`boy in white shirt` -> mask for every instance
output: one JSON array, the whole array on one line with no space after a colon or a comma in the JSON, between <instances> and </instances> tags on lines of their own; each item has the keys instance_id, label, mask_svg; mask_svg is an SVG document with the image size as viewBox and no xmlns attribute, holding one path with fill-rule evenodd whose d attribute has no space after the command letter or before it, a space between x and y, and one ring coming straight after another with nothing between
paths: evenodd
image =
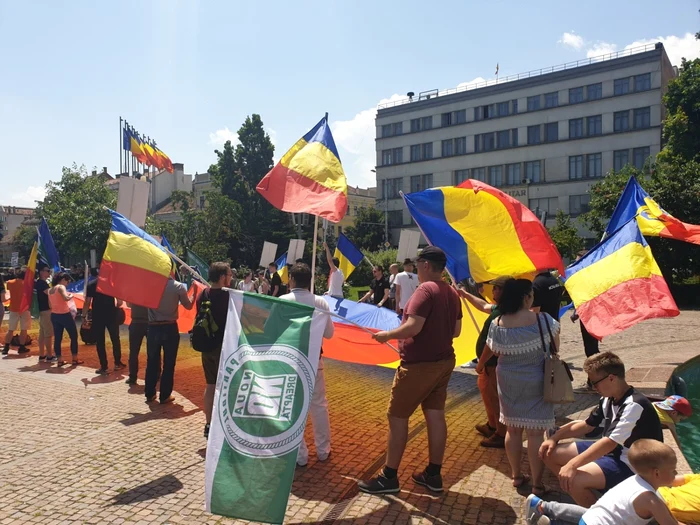
<instances>
[{"instance_id":1,"label":"boy in white shirt","mask_svg":"<svg viewBox=\"0 0 700 525\"><path fill-rule=\"evenodd\" d=\"M335 298L343 299L344 296L343 291L343 286L345 279L345 277L342 271L339 267L340 263L339 259L331 256L330 249L325 241L323 245L325 249L328 264L330 268L330 274L328 280L328 294Z\"/></svg>"},{"instance_id":2,"label":"boy in white shirt","mask_svg":"<svg viewBox=\"0 0 700 525\"><path fill-rule=\"evenodd\" d=\"M412 259L406 258L403 264L404 272L398 273L394 281L396 292L396 311L399 315L403 315L403 311L409 300L419 285L418 277L414 272L414 264Z\"/></svg>"}]
</instances>

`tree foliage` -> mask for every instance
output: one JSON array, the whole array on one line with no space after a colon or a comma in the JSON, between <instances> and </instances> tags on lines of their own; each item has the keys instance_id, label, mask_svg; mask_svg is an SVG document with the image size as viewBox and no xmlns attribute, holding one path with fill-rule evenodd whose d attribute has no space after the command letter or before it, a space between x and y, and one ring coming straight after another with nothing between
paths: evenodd
<instances>
[{"instance_id":1,"label":"tree foliage","mask_svg":"<svg viewBox=\"0 0 700 525\"><path fill-rule=\"evenodd\" d=\"M363 250L364 255L369 259L373 265L380 265L384 269L385 275L389 275L389 266L397 262L398 252L397 248L388 250L367 251ZM373 278L372 266L364 259L351 275L347 282L354 286L368 286Z\"/></svg>"},{"instance_id":2,"label":"tree foliage","mask_svg":"<svg viewBox=\"0 0 700 525\"><path fill-rule=\"evenodd\" d=\"M571 261L575 260L576 255L584 246L584 240L578 233L576 226L574 225L570 216L565 214L562 210L558 210L556 217L555 225L548 230L553 242L554 242L561 256Z\"/></svg>"},{"instance_id":3,"label":"tree foliage","mask_svg":"<svg viewBox=\"0 0 700 525\"><path fill-rule=\"evenodd\" d=\"M360 208L355 218L355 222L353 226L348 227L345 231L346 236L361 250L376 250L383 245L385 237L385 218L383 212L374 208L369 207L367 208ZM390 233L389 235L389 242L391 242Z\"/></svg>"},{"instance_id":4,"label":"tree foliage","mask_svg":"<svg viewBox=\"0 0 700 525\"><path fill-rule=\"evenodd\" d=\"M663 136L665 141L665 146L659 160L664 161L668 158L679 157L687 161L700 161L700 59L689 61L683 59L679 72L679 76L669 82L667 91L663 98L667 114L664 124Z\"/></svg>"},{"instance_id":5,"label":"tree foliage","mask_svg":"<svg viewBox=\"0 0 700 525\"><path fill-rule=\"evenodd\" d=\"M20 261L24 260L28 260L33 246L37 239L37 225L28 224L25 222L15 231L12 237L12 244L15 250L18 252Z\"/></svg>"}]
</instances>

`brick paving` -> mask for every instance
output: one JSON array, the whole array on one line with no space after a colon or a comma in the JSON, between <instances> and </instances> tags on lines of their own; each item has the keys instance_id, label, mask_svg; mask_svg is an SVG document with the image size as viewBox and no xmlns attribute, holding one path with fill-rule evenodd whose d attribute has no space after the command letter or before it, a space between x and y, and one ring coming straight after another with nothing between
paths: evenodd
<instances>
[{"instance_id":1,"label":"brick paving","mask_svg":"<svg viewBox=\"0 0 700 525\"><path fill-rule=\"evenodd\" d=\"M145 405L142 386L126 387L122 373L96 378L92 370L98 366L93 347L81 347L81 357L88 361L83 367L59 369L37 364L35 344L29 357L19 357L13 352L0 362L0 525L25 523L48 524L106 523L110 524L243 523L204 512L204 452L202 400L203 378L198 358L183 339L175 381L176 403L168 406ZM386 434L385 412L393 370L325 361L333 438L333 453L327 463L316 462L312 444L309 466L297 469L285 523L348 524L412 523L519 524L524 497L511 487L505 451L480 448L473 426L485 419L473 372L458 370L450 383L447 413L449 436L444 468L445 493L436 497L409 481L412 471L423 467L427 460L427 438L421 415L412 417L410 438L400 472L401 492L395 496L380 497L357 493L356 480L373 475L383 462ZM646 369L678 365L695 355L694 343L700 339L700 312L683 312L679 318L650 321L607 340L600 348L618 351L630 368ZM562 355L574 364L577 386L583 385L583 354L578 325L563 321ZM574 404L558 408L558 419L562 422L587 412L596 401L595 396L580 392ZM544 481L552 489L551 498L560 498L555 478L548 474ZM650 377L649 373L639 372L641 379Z\"/></svg>"}]
</instances>

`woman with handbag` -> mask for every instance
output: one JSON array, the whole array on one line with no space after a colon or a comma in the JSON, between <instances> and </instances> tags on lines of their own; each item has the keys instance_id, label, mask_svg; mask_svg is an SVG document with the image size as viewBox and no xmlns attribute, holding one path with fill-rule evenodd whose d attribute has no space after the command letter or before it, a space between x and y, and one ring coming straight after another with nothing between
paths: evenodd
<instances>
[{"instance_id":1,"label":"woman with handbag","mask_svg":"<svg viewBox=\"0 0 700 525\"><path fill-rule=\"evenodd\" d=\"M61 343L64 330L67 332L70 338L70 347L73 367L84 363L78 359L78 334L74 318L77 311L74 303L72 294L68 293L65 286L70 282L70 278L68 274L64 272L57 272L52 279L52 288L47 291L51 310L51 320L54 332L54 352L58 367L60 367L66 364L61 355Z\"/></svg>"},{"instance_id":2,"label":"woman with handbag","mask_svg":"<svg viewBox=\"0 0 700 525\"><path fill-rule=\"evenodd\" d=\"M527 483L530 479L522 473L521 463L523 449L522 432L527 429L528 455L532 478L532 494L541 495L546 491L542 481L544 465L537 452L544 439L544 431L554 426L554 405L544 400L544 369L548 346L553 343L556 349L559 345L559 323L545 313L537 314L530 310L534 299L532 283L525 279L509 279L504 284L498 304L501 315L492 322L487 339L487 347L481 357L477 372L481 370L493 353L499 357L496 370L500 403L500 422L506 425L505 447L511 470L513 486L517 488Z\"/></svg>"}]
</instances>

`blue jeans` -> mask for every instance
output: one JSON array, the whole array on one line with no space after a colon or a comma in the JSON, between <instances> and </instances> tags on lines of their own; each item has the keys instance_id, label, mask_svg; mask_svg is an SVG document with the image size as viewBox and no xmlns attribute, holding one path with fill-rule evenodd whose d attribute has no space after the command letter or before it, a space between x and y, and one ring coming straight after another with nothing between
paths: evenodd
<instances>
[{"instance_id":1,"label":"blue jeans","mask_svg":"<svg viewBox=\"0 0 700 525\"><path fill-rule=\"evenodd\" d=\"M132 321L129 327L129 378L133 380L137 380L138 366L138 358L143 339L147 337L148 327L148 323L136 322Z\"/></svg>"},{"instance_id":2,"label":"blue jeans","mask_svg":"<svg viewBox=\"0 0 700 525\"><path fill-rule=\"evenodd\" d=\"M76 358L78 353L78 334L75 322L70 312L62 314L52 313L51 316L51 320L54 331L54 352L57 358L61 359L61 345L64 329L68 334L71 340L70 349L73 358Z\"/></svg>"},{"instance_id":3,"label":"blue jeans","mask_svg":"<svg viewBox=\"0 0 700 525\"><path fill-rule=\"evenodd\" d=\"M147 364L145 378L145 395L148 399L156 394L156 385L160 377L160 400L166 400L171 394L173 389L174 373L180 338L177 324L173 322L172 324L157 325L148 325L147 342ZM161 349L163 354L162 373L161 370Z\"/></svg>"}]
</instances>

